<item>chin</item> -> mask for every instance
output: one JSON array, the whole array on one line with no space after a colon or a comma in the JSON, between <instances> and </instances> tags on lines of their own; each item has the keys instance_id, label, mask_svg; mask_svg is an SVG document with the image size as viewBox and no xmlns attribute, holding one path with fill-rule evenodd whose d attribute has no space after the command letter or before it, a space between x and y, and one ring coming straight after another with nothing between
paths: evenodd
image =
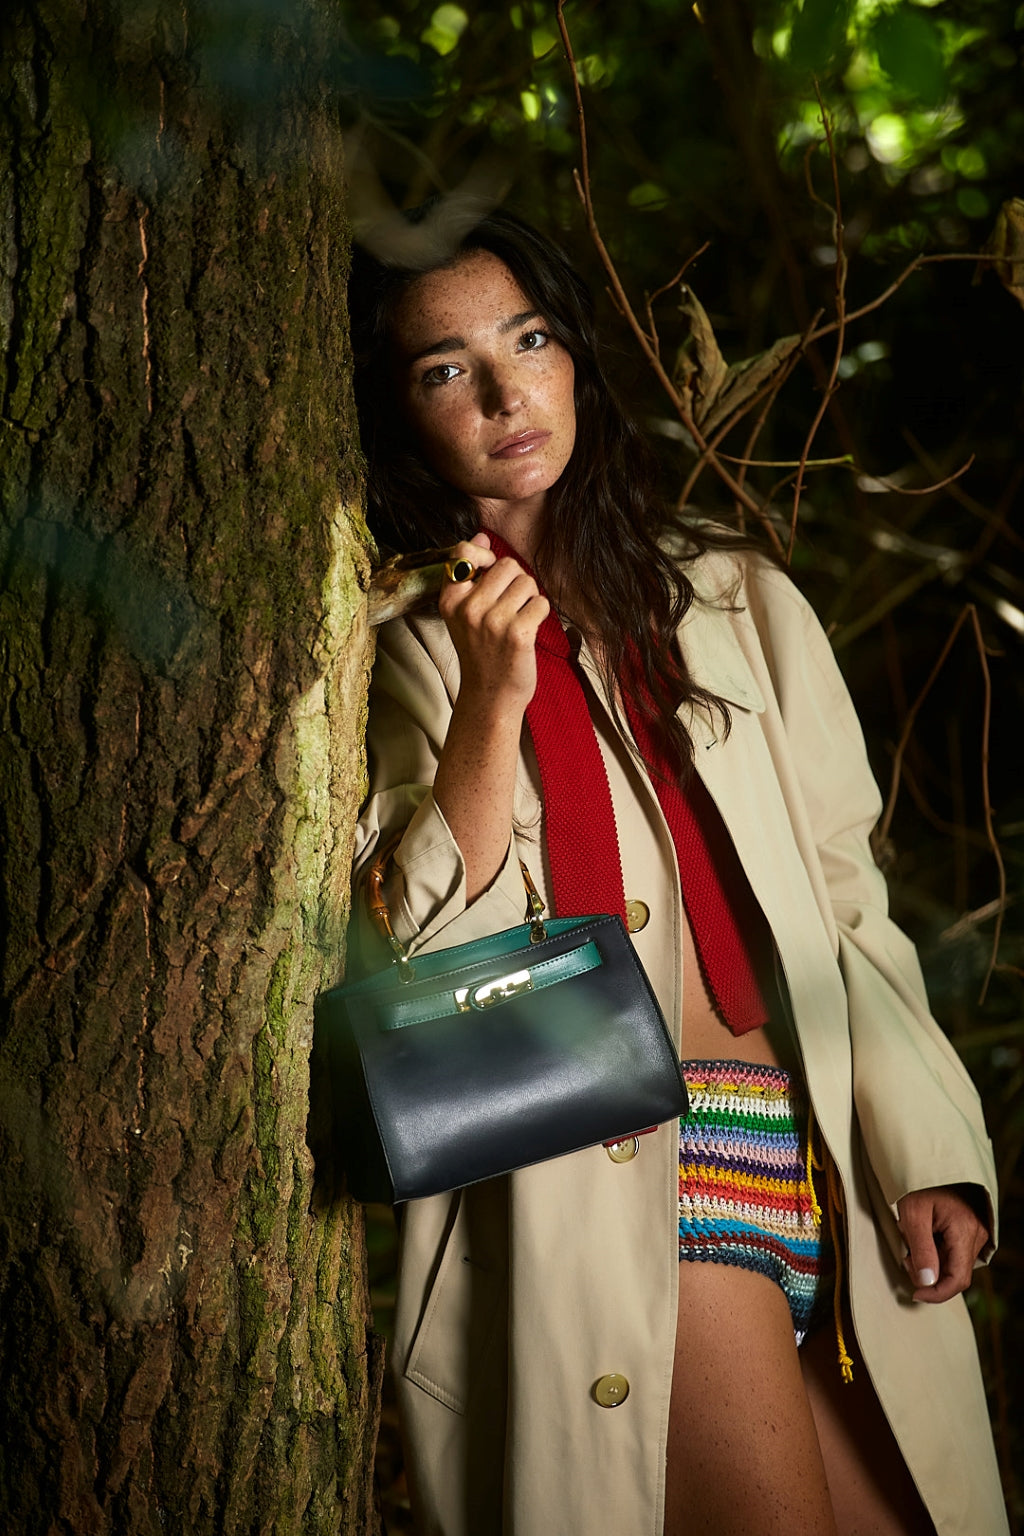
<instances>
[{"instance_id":1,"label":"chin","mask_svg":"<svg viewBox=\"0 0 1024 1536\"><path fill-rule=\"evenodd\" d=\"M486 483L473 493L491 500L522 500L546 493L558 482L564 472L566 464L560 463L556 465L531 465L529 473L511 474L488 477Z\"/></svg>"}]
</instances>

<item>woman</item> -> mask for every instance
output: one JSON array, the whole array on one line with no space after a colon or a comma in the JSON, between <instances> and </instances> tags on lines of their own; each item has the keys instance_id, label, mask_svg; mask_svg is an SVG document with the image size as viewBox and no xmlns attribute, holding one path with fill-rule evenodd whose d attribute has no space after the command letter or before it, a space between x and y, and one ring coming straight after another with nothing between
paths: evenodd
<instances>
[{"instance_id":1,"label":"woman","mask_svg":"<svg viewBox=\"0 0 1024 1536\"><path fill-rule=\"evenodd\" d=\"M404 829L387 889L396 930L412 949L442 948L509 927L525 915L518 859L523 857L551 910L588 912L596 888L619 902L685 1063L696 1115L611 1149L597 1147L404 1210L394 1353L412 1493L425 1536L552 1536L863 1532L987 1536L1006 1529L971 1329L960 1294L995 1233L993 1162L972 1085L927 1011L915 955L886 917L884 888L866 841L880 807L857 724L825 637L783 574L711 531L660 526L643 445L614 402L597 362L589 296L559 251L511 215L494 214L416 273L363 263L352 295L361 419L375 532L398 549L452 546L453 572L434 613L392 621L381 634L370 703L370 795L359 827L358 867L392 831ZM834 1263L806 1176L783 1169L790 1226L772 1228L772 1185L752 1218L747 1146L711 1184L719 1205L702 1198L716 1115L781 1115L789 1159L821 1144L844 1212L839 1256L848 1271L848 1311L830 1326ZM836 1355L850 1346L854 1381L845 1385Z\"/></svg>"}]
</instances>

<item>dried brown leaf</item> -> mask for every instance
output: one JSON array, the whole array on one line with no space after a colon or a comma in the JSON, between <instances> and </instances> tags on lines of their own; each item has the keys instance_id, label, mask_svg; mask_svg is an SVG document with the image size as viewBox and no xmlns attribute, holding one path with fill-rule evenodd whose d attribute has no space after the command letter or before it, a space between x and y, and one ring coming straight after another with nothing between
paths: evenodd
<instances>
[{"instance_id":1,"label":"dried brown leaf","mask_svg":"<svg viewBox=\"0 0 1024 1536\"><path fill-rule=\"evenodd\" d=\"M993 230L983 248L985 252L1000 259L984 265L991 267L1011 295L1024 307L1024 199L1013 197L1002 204ZM977 271L980 278L981 266Z\"/></svg>"},{"instance_id":2,"label":"dried brown leaf","mask_svg":"<svg viewBox=\"0 0 1024 1536\"><path fill-rule=\"evenodd\" d=\"M729 369L719 347L710 319L696 295L688 285L680 285L680 311L689 324L689 335L677 355L674 380L694 420L700 425L713 405L726 381Z\"/></svg>"},{"instance_id":3,"label":"dried brown leaf","mask_svg":"<svg viewBox=\"0 0 1024 1536\"><path fill-rule=\"evenodd\" d=\"M680 291L680 310L690 325L690 334L677 356L674 381L699 428L708 436L732 415L739 417L760 392L787 363L802 344L802 337L794 335L781 338L764 352L731 365L725 362L708 315L691 287L683 285Z\"/></svg>"}]
</instances>

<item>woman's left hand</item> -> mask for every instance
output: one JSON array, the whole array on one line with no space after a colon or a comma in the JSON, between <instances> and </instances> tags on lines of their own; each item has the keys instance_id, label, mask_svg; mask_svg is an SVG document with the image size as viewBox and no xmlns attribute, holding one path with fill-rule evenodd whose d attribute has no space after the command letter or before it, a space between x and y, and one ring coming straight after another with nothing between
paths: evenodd
<instances>
[{"instance_id":1,"label":"woman's left hand","mask_svg":"<svg viewBox=\"0 0 1024 1536\"><path fill-rule=\"evenodd\" d=\"M904 1263L915 1289L913 1300L936 1303L943 1302L966 1290L970 1286L975 1262L991 1236L969 1204L955 1188L940 1187L913 1191L898 1202L898 1224L909 1251Z\"/></svg>"}]
</instances>

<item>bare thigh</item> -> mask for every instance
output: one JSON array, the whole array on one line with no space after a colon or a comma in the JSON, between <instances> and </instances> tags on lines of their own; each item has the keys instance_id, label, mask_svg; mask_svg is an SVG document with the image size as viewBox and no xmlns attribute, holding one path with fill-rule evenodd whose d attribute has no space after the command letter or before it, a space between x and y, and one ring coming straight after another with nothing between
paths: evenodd
<instances>
[{"instance_id":1,"label":"bare thigh","mask_svg":"<svg viewBox=\"0 0 1024 1536\"><path fill-rule=\"evenodd\" d=\"M680 1293L668 1445L665 1536L817 1536L837 1536L829 1486L794 1337L788 1304L780 1288L765 1276L741 1268L711 1263L682 1262L679 1267Z\"/></svg>"},{"instance_id":2,"label":"bare thigh","mask_svg":"<svg viewBox=\"0 0 1024 1536\"><path fill-rule=\"evenodd\" d=\"M839 1536L934 1536L934 1528L907 1470L862 1363L855 1361L853 1383L843 1384L836 1362L836 1342L833 1330L827 1324L816 1331L798 1352L828 1480Z\"/></svg>"}]
</instances>

